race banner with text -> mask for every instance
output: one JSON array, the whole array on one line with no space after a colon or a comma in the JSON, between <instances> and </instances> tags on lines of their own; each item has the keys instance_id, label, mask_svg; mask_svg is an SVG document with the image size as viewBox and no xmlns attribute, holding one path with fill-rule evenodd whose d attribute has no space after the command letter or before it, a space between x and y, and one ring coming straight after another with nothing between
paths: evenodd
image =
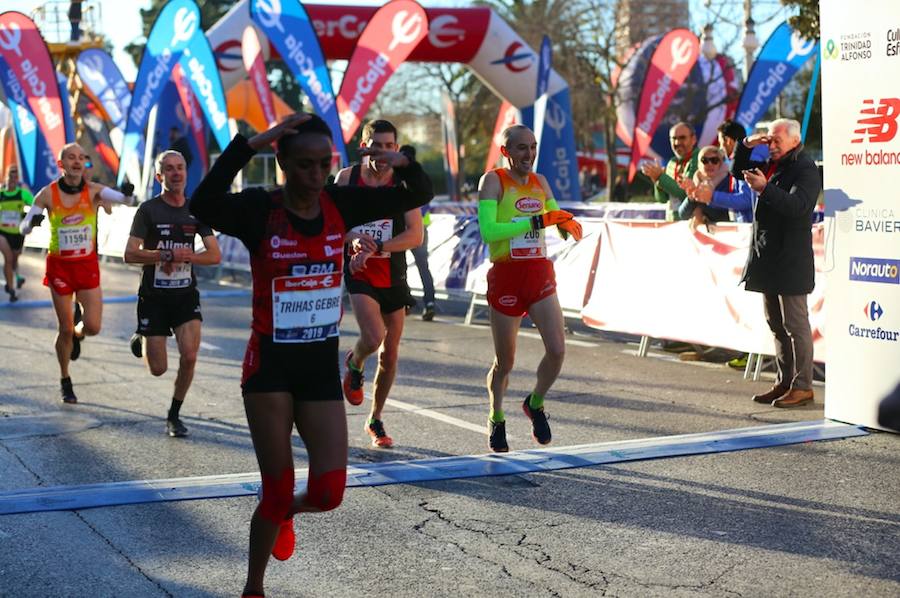
<instances>
[{"instance_id":1,"label":"race banner with text","mask_svg":"<svg viewBox=\"0 0 900 598\"><path fill-rule=\"evenodd\" d=\"M305 9L298 0L250 0L250 13L252 19L282 56L282 58L309 98L316 112L329 126L332 132L333 142L343 164L347 163L346 149L329 71L314 28Z\"/></svg>"},{"instance_id":2,"label":"race banner with text","mask_svg":"<svg viewBox=\"0 0 900 598\"><path fill-rule=\"evenodd\" d=\"M445 171L447 178L447 192L452 201L459 201L460 181L460 158L456 124L455 107L446 89L441 94L442 119L441 117L444 150L443 154Z\"/></svg>"},{"instance_id":3,"label":"race banner with text","mask_svg":"<svg viewBox=\"0 0 900 598\"><path fill-rule=\"evenodd\" d=\"M188 81L181 64L177 64L173 70L172 79L178 94L187 124L198 152L201 168L201 172L205 173L208 169L209 165L208 149L206 141L206 128L199 103L193 89Z\"/></svg>"},{"instance_id":4,"label":"race banner with text","mask_svg":"<svg viewBox=\"0 0 900 598\"><path fill-rule=\"evenodd\" d=\"M224 150L231 140L225 95L210 44L202 30L197 28L190 39L179 60L179 64L193 92L194 104L199 106L220 150ZM203 153L207 152L204 136Z\"/></svg>"},{"instance_id":5,"label":"race banner with text","mask_svg":"<svg viewBox=\"0 0 900 598\"><path fill-rule=\"evenodd\" d=\"M829 342L825 417L859 425L885 429L887 424L877 416L885 398L900 387L900 208L895 185L900 175L900 88L895 75L900 64L900 4L893 0L871 0L863 4L832 0L821 0L823 161L829 292L828 329L836 342Z\"/></svg>"},{"instance_id":6,"label":"race banner with text","mask_svg":"<svg viewBox=\"0 0 900 598\"><path fill-rule=\"evenodd\" d=\"M552 67L552 46L549 36L545 35L543 38L539 54L539 62L534 107L534 126L532 127L535 135L539 153L540 153L541 143L544 128L548 97L549 80Z\"/></svg>"},{"instance_id":7,"label":"race banner with text","mask_svg":"<svg viewBox=\"0 0 900 598\"><path fill-rule=\"evenodd\" d=\"M699 54L699 39L687 29L676 29L665 35L654 52L644 80L636 114L634 131L632 135L631 157L629 167L628 180L632 181L637 171L638 164L650 146L653 136L669 105L697 61Z\"/></svg>"},{"instance_id":8,"label":"race banner with text","mask_svg":"<svg viewBox=\"0 0 900 598\"><path fill-rule=\"evenodd\" d=\"M131 101L131 93L126 82L119 69L107 52L93 48L81 52L76 61L76 70L87 93L99 103L113 127L124 128L128 109Z\"/></svg>"},{"instance_id":9,"label":"race banner with text","mask_svg":"<svg viewBox=\"0 0 900 598\"><path fill-rule=\"evenodd\" d=\"M347 67L337 99L337 104L345 143L349 142L359 127L362 119L386 82L416 47L428 34L428 19L424 10L415 0L392 0L383 6L373 15L359 39Z\"/></svg>"},{"instance_id":10,"label":"race banner with text","mask_svg":"<svg viewBox=\"0 0 900 598\"><path fill-rule=\"evenodd\" d=\"M802 66L818 52L818 42L814 40L806 40L798 33L793 31L786 21L777 27L763 46L751 69L742 93L736 113L735 120L744 126L748 133L752 133L757 123L775 99Z\"/></svg>"},{"instance_id":11,"label":"race banner with text","mask_svg":"<svg viewBox=\"0 0 900 598\"><path fill-rule=\"evenodd\" d=\"M270 127L277 123L277 118L272 91L267 76L265 64L262 53L259 37L252 26L247 26L244 31L242 38L242 54L243 62L256 97L267 124Z\"/></svg>"},{"instance_id":12,"label":"race banner with text","mask_svg":"<svg viewBox=\"0 0 900 598\"><path fill-rule=\"evenodd\" d=\"M150 31L138 71L128 112L117 180L117 184L121 184L125 177L125 165L134 159L150 114L177 63L197 32L203 35L200 29L200 12L193 0L170 0L160 12Z\"/></svg>"},{"instance_id":13,"label":"race banner with text","mask_svg":"<svg viewBox=\"0 0 900 598\"><path fill-rule=\"evenodd\" d=\"M34 118L51 154L57 156L66 142L62 101L54 67L48 48L35 23L27 16L19 12L11 11L0 14L0 56L6 64L8 71L14 74L23 91L24 101Z\"/></svg>"}]
</instances>

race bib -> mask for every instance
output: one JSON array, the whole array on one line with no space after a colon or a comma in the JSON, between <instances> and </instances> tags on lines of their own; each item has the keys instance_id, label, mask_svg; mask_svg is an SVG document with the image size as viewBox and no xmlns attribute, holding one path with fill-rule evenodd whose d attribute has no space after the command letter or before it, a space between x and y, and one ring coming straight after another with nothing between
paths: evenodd
<instances>
[{"instance_id":1,"label":"race bib","mask_svg":"<svg viewBox=\"0 0 900 598\"><path fill-rule=\"evenodd\" d=\"M160 263L155 266L153 287L157 288L164 288L168 289L175 288L185 288L190 286L192 281L192 268L190 263L181 262L173 264L173 270L169 273L164 272Z\"/></svg>"},{"instance_id":2,"label":"race bib","mask_svg":"<svg viewBox=\"0 0 900 598\"><path fill-rule=\"evenodd\" d=\"M510 239L510 255L512 259L534 259L546 257L545 229L538 229L538 230L528 231L520 235ZM528 219L528 217L519 217L513 218L513 222Z\"/></svg>"},{"instance_id":3,"label":"race bib","mask_svg":"<svg viewBox=\"0 0 900 598\"><path fill-rule=\"evenodd\" d=\"M323 341L328 338L338 336L338 327L341 316L341 275L336 273L328 273L302 276L286 276L273 279L272 288L273 342L282 343L306 343Z\"/></svg>"},{"instance_id":4,"label":"race bib","mask_svg":"<svg viewBox=\"0 0 900 598\"><path fill-rule=\"evenodd\" d=\"M369 236L384 243L393 238L393 219L383 219L364 224L353 228L352 232L364 234ZM372 257L381 258L386 258L391 255L387 252L382 251L374 254Z\"/></svg>"},{"instance_id":5,"label":"race bib","mask_svg":"<svg viewBox=\"0 0 900 598\"><path fill-rule=\"evenodd\" d=\"M16 210L4 210L0 212L0 226L7 228L18 227L20 220L20 212Z\"/></svg>"},{"instance_id":6,"label":"race bib","mask_svg":"<svg viewBox=\"0 0 900 598\"><path fill-rule=\"evenodd\" d=\"M93 229L91 224L77 226L62 226L58 228L58 243L60 255L67 257L74 257L87 255L93 250Z\"/></svg>"}]
</instances>

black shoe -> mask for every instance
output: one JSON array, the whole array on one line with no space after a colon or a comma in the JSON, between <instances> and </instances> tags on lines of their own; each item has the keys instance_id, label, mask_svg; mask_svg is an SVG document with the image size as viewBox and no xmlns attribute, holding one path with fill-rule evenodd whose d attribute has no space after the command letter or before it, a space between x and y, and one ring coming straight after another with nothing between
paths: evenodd
<instances>
[{"instance_id":1,"label":"black shoe","mask_svg":"<svg viewBox=\"0 0 900 598\"><path fill-rule=\"evenodd\" d=\"M489 447L494 452L509 452L509 447L506 438L505 425L505 421L501 422L495 422L489 419Z\"/></svg>"},{"instance_id":2,"label":"black shoe","mask_svg":"<svg viewBox=\"0 0 900 598\"><path fill-rule=\"evenodd\" d=\"M142 357L142 337L139 333L134 333L130 340L130 345L131 351L135 357L140 358Z\"/></svg>"},{"instance_id":3,"label":"black shoe","mask_svg":"<svg viewBox=\"0 0 900 598\"><path fill-rule=\"evenodd\" d=\"M7 291L9 295L9 301L10 303L14 303L18 301L18 298L16 292L8 287L6 287Z\"/></svg>"},{"instance_id":4,"label":"black shoe","mask_svg":"<svg viewBox=\"0 0 900 598\"><path fill-rule=\"evenodd\" d=\"M69 404L73 404L77 403L77 397L74 392L70 377L65 379L61 380L61 397L63 402Z\"/></svg>"},{"instance_id":5,"label":"black shoe","mask_svg":"<svg viewBox=\"0 0 900 598\"><path fill-rule=\"evenodd\" d=\"M525 398L523 405L523 412L528 416L532 423L532 434L534 439L540 444L545 445L551 443L551 431L543 407L539 409L532 409L530 406L530 395Z\"/></svg>"},{"instance_id":6,"label":"black shoe","mask_svg":"<svg viewBox=\"0 0 900 598\"><path fill-rule=\"evenodd\" d=\"M188 430L179 418L173 419L167 419L166 423L167 433L170 437L184 437L188 435Z\"/></svg>"},{"instance_id":7,"label":"black shoe","mask_svg":"<svg viewBox=\"0 0 900 598\"><path fill-rule=\"evenodd\" d=\"M81 348L80 344L82 340L73 332L73 344L69 360L74 361L78 359L80 355ZM77 327L82 321L82 311L80 303L75 302L73 317L74 327Z\"/></svg>"},{"instance_id":8,"label":"black shoe","mask_svg":"<svg viewBox=\"0 0 900 598\"><path fill-rule=\"evenodd\" d=\"M435 306L434 302L427 302L425 306L421 316L423 321L433 321L435 314Z\"/></svg>"}]
</instances>

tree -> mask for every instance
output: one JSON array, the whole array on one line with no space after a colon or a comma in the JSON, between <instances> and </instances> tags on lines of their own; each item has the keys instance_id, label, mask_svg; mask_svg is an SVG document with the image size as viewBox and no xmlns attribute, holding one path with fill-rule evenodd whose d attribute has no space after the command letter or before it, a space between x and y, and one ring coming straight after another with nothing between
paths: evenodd
<instances>
[{"instance_id":1,"label":"tree","mask_svg":"<svg viewBox=\"0 0 900 598\"><path fill-rule=\"evenodd\" d=\"M799 9L799 13L789 18L788 21L791 27L808 39L818 39L820 35L819 4L819 0L781 0L782 4L788 7Z\"/></svg>"}]
</instances>

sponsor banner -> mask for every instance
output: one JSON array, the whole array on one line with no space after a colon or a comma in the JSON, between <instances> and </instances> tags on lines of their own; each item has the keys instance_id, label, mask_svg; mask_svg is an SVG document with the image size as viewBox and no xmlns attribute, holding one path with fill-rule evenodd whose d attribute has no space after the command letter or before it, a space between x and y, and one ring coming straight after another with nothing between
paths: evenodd
<instances>
[{"instance_id":1,"label":"sponsor banner","mask_svg":"<svg viewBox=\"0 0 900 598\"><path fill-rule=\"evenodd\" d=\"M173 76L166 84L158 100L158 107L152 137L154 144L151 155L151 174L155 174L155 156L167 149L175 149L184 155L187 165L187 176L185 194L189 197L201 180L206 171L204 160L208 160L206 153L206 129L202 116L199 120L204 130L200 145L198 145L197 138L192 132L193 120L187 115L184 100ZM149 182L151 196L162 192L159 184L153 176ZM193 108L196 115L200 114L199 106ZM188 93L193 93L189 85L185 85ZM176 70L181 71L181 66L177 65Z\"/></svg>"},{"instance_id":2,"label":"sponsor banner","mask_svg":"<svg viewBox=\"0 0 900 598\"><path fill-rule=\"evenodd\" d=\"M500 107L491 138L491 143L488 151L485 168L486 172L498 167L501 157L500 148L502 144L502 134L504 130L511 126L522 122L521 116L519 110L507 101L503 100Z\"/></svg>"},{"instance_id":3,"label":"sponsor banner","mask_svg":"<svg viewBox=\"0 0 900 598\"><path fill-rule=\"evenodd\" d=\"M76 61L76 69L84 87L91 96L99 103L113 127L124 128L127 113L131 100L131 93L123 76L109 54L102 50L93 48L81 52Z\"/></svg>"},{"instance_id":4,"label":"sponsor banner","mask_svg":"<svg viewBox=\"0 0 900 598\"><path fill-rule=\"evenodd\" d=\"M231 139L225 95L209 42L201 30L197 29L184 50L179 61L184 77L193 91L193 106L199 105L211 132L221 151L227 146ZM204 136L203 153L206 153Z\"/></svg>"},{"instance_id":5,"label":"sponsor banner","mask_svg":"<svg viewBox=\"0 0 900 598\"><path fill-rule=\"evenodd\" d=\"M344 141L348 143L357 130L369 107L390 77L423 39L427 37L429 25L425 11L415 0L391 0L374 14L359 39L344 75L337 101Z\"/></svg>"},{"instance_id":6,"label":"sponsor banner","mask_svg":"<svg viewBox=\"0 0 900 598\"><path fill-rule=\"evenodd\" d=\"M269 128L278 122L272 91L268 79L259 38L253 26L247 26L244 31L242 38L242 54L244 67L247 72L257 100L266 122Z\"/></svg>"},{"instance_id":7,"label":"sponsor banner","mask_svg":"<svg viewBox=\"0 0 900 598\"><path fill-rule=\"evenodd\" d=\"M881 427L876 418L882 399L900 383L900 249L900 212L893 183L900 174L900 97L893 72L900 66L897 50L900 4L892 0L870 0L863 9L839 0L821 0L821 49L823 150L826 225L828 229L829 287L828 328L839 339L828 346L825 417L868 427Z\"/></svg>"},{"instance_id":8,"label":"sponsor banner","mask_svg":"<svg viewBox=\"0 0 900 598\"><path fill-rule=\"evenodd\" d=\"M197 151L202 173L207 171L209 163L208 150L206 139L206 129L202 115L201 109L192 87L188 81L181 64L177 64L172 72L172 82L175 86L184 115L184 119L188 126ZM163 139L167 139L168 131L163 130L164 135ZM181 122L176 127L181 130Z\"/></svg>"},{"instance_id":9,"label":"sponsor banner","mask_svg":"<svg viewBox=\"0 0 900 598\"><path fill-rule=\"evenodd\" d=\"M578 177L577 158L569 89L565 87L548 98L536 168L537 172L545 176L557 201L580 201L581 197ZM533 106L522 110L523 122L529 122L533 117Z\"/></svg>"},{"instance_id":10,"label":"sponsor banner","mask_svg":"<svg viewBox=\"0 0 900 598\"><path fill-rule=\"evenodd\" d=\"M665 35L654 52L643 85L636 115L628 180L633 180L640 159L644 156L651 143L652 138L669 105L697 61L699 54L699 41L693 33L685 29L676 29Z\"/></svg>"},{"instance_id":11,"label":"sponsor banner","mask_svg":"<svg viewBox=\"0 0 900 598\"><path fill-rule=\"evenodd\" d=\"M330 75L316 33L304 7L298 0L250 0L250 14L254 22L267 37L272 45L276 48L307 95L317 114L324 119L331 129L335 148L341 157L342 163L347 164L347 156Z\"/></svg>"},{"instance_id":12,"label":"sponsor banner","mask_svg":"<svg viewBox=\"0 0 900 598\"><path fill-rule=\"evenodd\" d=\"M65 133L65 140L67 144L75 141L75 125L72 117L73 113L68 92L68 82L65 76L61 72L56 72L57 82L59 89Z\"/></svg>"},{"instance_id":13,"label":"sponsor banner","mask_svg":"<svg viewBox=\"0 0 900 598\"><path fill-rule=\"evenodd\" d=\"M541 48L539 54L539 61L537 82L534 107L534 130L538 147L538 152L540 152L541 142L544 127L548 97L547 91L549 86L549 81L552 65L552 46L549 36L545 35L542 40Z\"/></svg>"},{"instance_id":14,"label":"sponsor banner","mask_svg":"<svg viewBox=\"0 0 900 598\"><path fill-rule=\"evenodd\" d=\"M0 56L6 64L8 70L13 73L24 91L25 103L37 122L38 127L49 149L51 155L57 156L66 142L64 116L56 74L46 43L34 22L22 13L11 11L0 14Z\"/></svg>"},{"instance_id":15,"label":"sponsor banner","mask_svg":"<svg viewBox=\"0 0 900 598\"><path fill-rule=\"evenodd\" d=\"M447 191L452 201L459 201L459 175L459 147L457 139L455 109L453 102L446 90L442 90L441 100L442 112L442 134L444 146L443 154L445 171L447 178Z\"/></svg>"},{"instance_id":16,"label":"sponsor banner","mask_svg":"<svg viewBox=\"0 0 900 598\"><path fill-rule=\"evenodd\" d=\"M125 177L126 164L134 160L152 109L155 105L175 66L198 31L202 37L200 26L200 12L193 0L170 0L160 12L150 31L143 54L134 86L131 104L128 111L117 179L117 184L121 184Z\"/></svg>"},{"instance_id":17,"label":"sponsor banner","mask_svg":"<svg viewBox=\"0 0 900 598\"><path fill-rule=\"evenodd\" d=\"M704 229L691 230L686 222L670 223L606 222L597 250L596 271L592 288L582 314L585 323L600 329L681 341L768 355L774 354L773 338L764 316L762 294L745 291L740 279L751 241L751 226L743 224L719 224L708 232ZM815 359L823 362L825 355L824 335L825 323L824 227L813 224L813 239L816 267L816 286L809 298L810 321L813 329ZM647 247L664 247L666 251L647 251Z\"/></svg>"},{"instance_id":18,"label":"sponsor banner","mask_svg":"<svg viewBox=\"0 0 900 598\"><path fill-rule=\"evenodd\" d=\"M749 132L753 131L757 123L781 91L806 61L818 52L818 41L808 40L792 30L785 21L776 28L762 48L750 71L740 99L735 118Z\"/></svg>"},{"instance_id":19,"label":"sponsor banner","mask_svg":"<svg viewBox=\"0 0 900 598\"><path fill-rule=\"evenodd\" d=\"M93 148L99 158L98 163L94 164L95 180L106 180L115 178L119 163L118 156L114 149L105 117L99 105L87 94L81 94L78 99L77 111L83 126L83 132L87 137L89 145Z\"/></svg>"}]
</instances>

